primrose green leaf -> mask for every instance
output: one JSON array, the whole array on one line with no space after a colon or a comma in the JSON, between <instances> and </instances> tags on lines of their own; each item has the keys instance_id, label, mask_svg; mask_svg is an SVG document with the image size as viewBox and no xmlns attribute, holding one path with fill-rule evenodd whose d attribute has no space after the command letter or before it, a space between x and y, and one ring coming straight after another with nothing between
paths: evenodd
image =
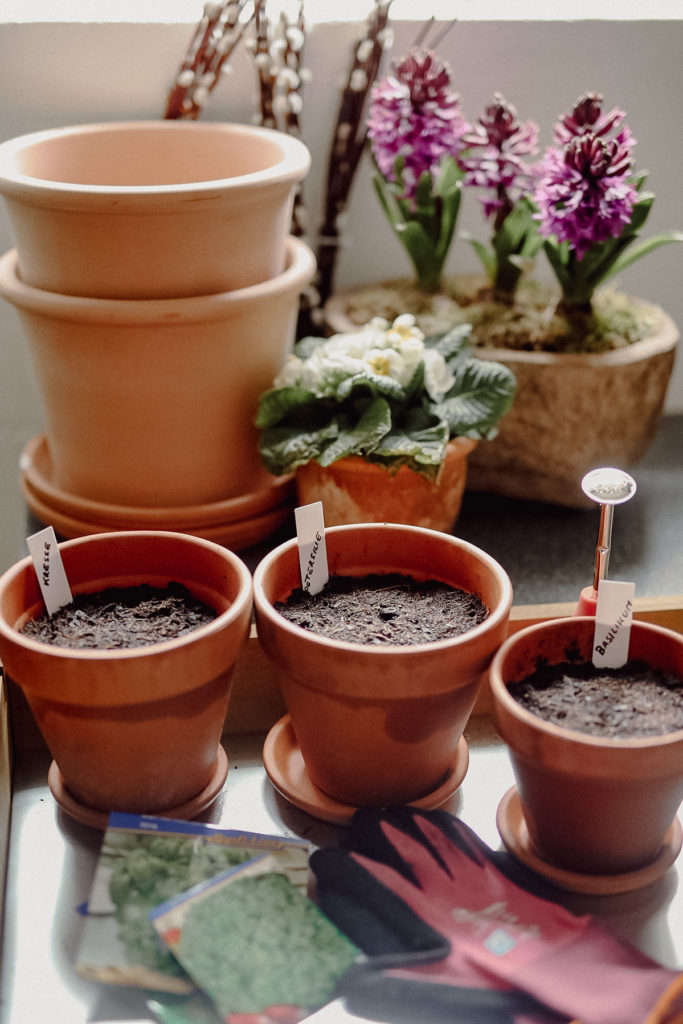
<instances>
[{"instance_id":1,"label":"primrose green leaf","mask_svg":"<svg viewBox=\"0 0 683 1024\"><path fill-rule=\"evenodd\" d=\"M288 386L267 391L261 395L258 405L254 424L261 429L274 426L279 423L295 410L304 408L315 400L315 395L310 391L299 386Z\"/></svg>"},{"instance_id":2,"label":"primrose green leaf","mask_svg":"<svg viewBox=\"0 0 683 1024\"><path fill-rule=\"evenodd\" d=\"M394 471L404 465L433 479L436 475L444 455L449 438L448 425L442 421L430 427L420 430L407 431L395 429L385 436L372 453L372 461L383 463Z\"/></svg>"},{"instance_id":3,"label":"primrose green leaf","mask_svg":"<svg viewBox=\"0 0 683 1024\"><path fill-rule=\"evenodd\" d=\"M368 392L374 395L383 395L392 400L402 400L405 396L405 391L395 379L387 375L375 374L370 371L363 371L341 381L337 389L337 397L341 400L356 396L360 393Z\"/></svg>"},{"instance_id":4,"label":"primrose green leaf","mask_svg":"<svg viewBox=\"0 0 683 1024\"><path fill-rule=\"evenodd\" d=\"M474 358L455 365L455 383L442 402L435 406L436 414L442 416L448 425L450 436L466 436L478 439L490 439L496 435L498 421L511 407L516 389L516 379L511 370L499 363Z\"/></svg>"},{"instance_id":5,"label":"primrose green leaf","mask_svg":"<svg viewBox=\"0 0 683 1024\"><path fill-rule=\"evenodd\" d=\"M471 346L469 341L472 330L472 324L465 323L458 325L444 333L432 335L425 339L425 345L437 349L448 363L455 359L471 353Z\"/></svg>"},{"instance_id":6,"label":"primrose green leaf","mask_svg":"<svg viewBox=\"0 0 683 1024\"><path fill-rule=\"evenodd\" d=\"M339 431L338 435L329 442L316 457L321 466L328 466L339 459L351 455L365 455L373 451L383 437L391 428L391 410L387 400L380 396L371 405L367 407L355 425L351 425Z\"/></svg>"},{"instance_id":7,"label":"primrose green leaf","mask_svg":"<svg viewBox=\"0 0 683 1024\"><path fill-rule=\"evenodd\" d=\"M259 449L262 460L267 469L276 476L293 472L297 467L305 464L313 459L317 459L328 443L338 436L340 429L340 421L336 417L318 430L303 431L300 424L292 424L267 428L260 433Z\"/></svg>"}]
</instances>

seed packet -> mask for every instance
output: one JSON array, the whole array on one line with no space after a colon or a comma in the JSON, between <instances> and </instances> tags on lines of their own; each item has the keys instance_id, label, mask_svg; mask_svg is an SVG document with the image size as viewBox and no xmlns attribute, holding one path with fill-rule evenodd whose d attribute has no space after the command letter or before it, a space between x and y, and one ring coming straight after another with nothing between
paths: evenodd
<instances>
[{"instance_id":1,"label":"seed packet","mask_svg":"<svg viewBox=\"0 0 683 1024\"><path fill-rule=\"evenodd\" d=\"M167 947L160 942L148 914L161 903L234 866L268 853L279 870L285 871L295 887L305 893L308 882L309 844L302 840L227 829L212 825L146 816L112 813L104 836L87 907L87 912L76 965L78 973L89 980L179 994L191 992L195 986Z\"/></svg>"},{"instance_id":2,"label":"seed packet","mask_svg":"<svg viewBox=\"0 0 683 1024\"><path fill-rule=\"evenodd\" d=\"M295 1024L312 1009L333 999L337 983L359 957L359 951L329 920L281 865L276 854L264 854L167 901L150 914L156 931L198 987L212 999L221 1019L227 1022L253 1020L275 1020Z\"/></svg>"}]
</instances>

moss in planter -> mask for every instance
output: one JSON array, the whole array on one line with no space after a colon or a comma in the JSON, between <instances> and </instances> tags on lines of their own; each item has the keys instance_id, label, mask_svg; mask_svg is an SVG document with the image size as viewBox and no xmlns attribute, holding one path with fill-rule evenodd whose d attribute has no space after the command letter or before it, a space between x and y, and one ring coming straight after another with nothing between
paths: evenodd
<instances>
[{"instance_id":1,"label":"moss in planter","mask_svg":"<svg viewBox=\"0 0 683 1024\"><path fill-rule=\"evenodd\" d=\"M603 289L595 295L592 313L578 326L555 311L560 294L552 287L533 280L522 282L513 306L492 301L489 287L477 275L446 278L443 290L435 295L421 291L408 279L399 279L357 289L346 296L346 314L352 322L360 326L373 316L381 316L390 321L402 313L411 312L416 316L420 328L428 335L462 323L472 323L472 343L477 347L556 352L603 352L619 348L655 334L662 322L657 310L649 304L611 289Z\"/></svg>"}]
</instances>

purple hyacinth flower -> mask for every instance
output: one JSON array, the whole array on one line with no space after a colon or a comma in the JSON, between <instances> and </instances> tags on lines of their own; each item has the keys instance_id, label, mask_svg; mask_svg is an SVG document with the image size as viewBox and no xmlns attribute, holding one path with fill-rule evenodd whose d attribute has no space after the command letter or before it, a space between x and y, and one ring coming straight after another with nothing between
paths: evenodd
<instances>
[{"instance_id":1,"label":"purple hyacinth flower","mask_svg":"<svg viewBox=\"0 0 683 1024\"><path fill-rule=\"evenodd\" d=\"M487 107L475 126L464 136L463 141L470 151L461 161L461 165L466 172L465 185L487 188L492 194L481 197L485 215L500 223L512 209L517 198L528 189L532 181L532 177L523 158L537 153L538 127L533 121L520 122L516 109L499 93L495 93L491 104Z\"/></svg>"},{"instance_id":2,"label":"purple hyacinth flower","mask_svg":"<svg viewBox=\"0 0 683 1024\"><path fill-rule=\"evenodd\" d=\"M381 174L389 181L394 180L394 162L401 155L405 161L403 176L406 198L412 198L420 175L426 171L435 176L443 156L449 154L456 158L462 148L462 135L470 128L460 112L460 96L452 89L450 69L432 52L412 48L395 66L394 74L385 77L373 87L367 125L373 154Z\"/></svg>"},{"instance_id":3,"label":"purple hyacinth flower","mask_svg":"<svg viewBox=\"0 0 683 1024\"><path fill-rule=\"evenodd\" d=\"M616 128L620 129L615 138L630 149L635 143L627 126L623 125L624 112L615 107L606 114L601 113L603 98L600 94L588 92L578 100L571 111L561 117L554 129L554 140L561 146L568 144L574 137L589 133L597 137L608 137Z\"/></svg>"},{"instance_id":4,"label":"purple hyacinth flower","mask_svg":"<svg viewBox=\"0 0 683 1024\"><path fill-rule=\"evenodd\" d=\"M559 242L567 242L580 261L591 246L619 236L630 221L633 207L637 199L637 190L629 178L633 165L631 150L635 143L627 127L622 126L623 114L615 109L605 116L600 109L601 97L588 93L556 126L555 137L562 146L549 148L539 166L537 183L534 198L539 210L539 231L545 237L555 236Z\"/></svg>"}]
</instances>

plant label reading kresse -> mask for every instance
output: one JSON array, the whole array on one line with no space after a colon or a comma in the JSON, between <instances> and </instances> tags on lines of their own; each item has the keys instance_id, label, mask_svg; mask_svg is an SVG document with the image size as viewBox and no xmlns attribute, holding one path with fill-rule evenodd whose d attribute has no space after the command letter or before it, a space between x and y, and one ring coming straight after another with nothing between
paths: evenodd
<instances>
[{"instance_id":1,"label":"plant label reading kresse","mask_svg":"<svg viewBox=\"0 0 683 1024\"><path fill-rule=\"evenodd\" d=\"M72 596L53 527L49 526L27 538L27 545L34 565L47 613L51 615L72 601Z\"/></svg>"},{"instance_id":2,"label":"plant label reading kresse","mask_svg":"<svg viewBox=\"0 0 683 1024\"><path fill-rule=\"evenodd\" d=\"M633 615L633 605L635 589L635 583L603 579L599 582L593 648L593 663L596 667L611 668L619 668L628 661L630 633Z\"/></svg>"},{"instance_id":3,"label":"plant label reading kresse","mask_svg":"<svg viewBox=\"0 0 683 1024\"><path fill-rule=\"evenodd\" d=\"M296 507L295 515L302 589L314 595L322 590L329 578L325 538L325 532L322 502L315 502L308 505Z\"/></svg>"}]
</instances>

